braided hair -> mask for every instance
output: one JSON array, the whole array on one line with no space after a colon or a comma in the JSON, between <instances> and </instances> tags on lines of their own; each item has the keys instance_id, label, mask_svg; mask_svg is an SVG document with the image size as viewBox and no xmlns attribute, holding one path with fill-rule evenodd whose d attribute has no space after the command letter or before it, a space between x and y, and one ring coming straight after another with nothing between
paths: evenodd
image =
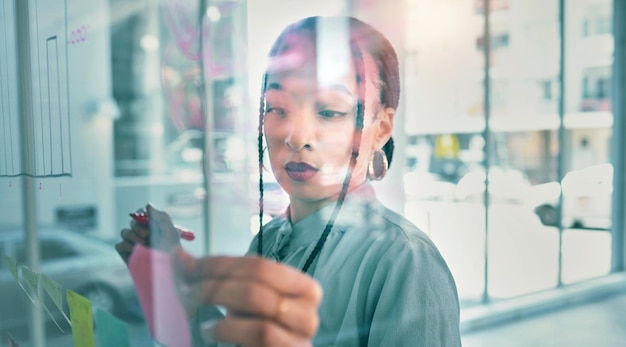
<instances>
[{"instance_id":1,"label":"braided hair","mask_svg":"<svg viewBox=\"0 0 626 347\"><path fill-rule=\"evenodd\" d=\"M306 273L321 250L331 230L346 197L349 185L358 157L364 123L366 86L366 75L364 63L364 53L371 55L375 63L380 77L375 81L380 91L380 104L386 107L397 108L399 100L399 82L398 61L395 51L387 39L379 32L367 24L357 19L348 17L350 32L350 48L353 66L355 67L357 79L357 92L356 117L350 159L349 168L343 181L340 193L334 209L318 241L302 268L302 272ZM257 255L263 256L263 152L263 127L265 112L265 95L267 84L268 73L263 74L259 110L259 115L257 144L259 171L259 227L257 249ZM316 34L319 17L308 17L289 26L283 31L272 47L269 56L274 57L280 54L286 48L284 42L289 35ZM393 155L394 146L393 139L390 138L382 148L388 159L389 166Z\"/></svg>"}]
</instances>

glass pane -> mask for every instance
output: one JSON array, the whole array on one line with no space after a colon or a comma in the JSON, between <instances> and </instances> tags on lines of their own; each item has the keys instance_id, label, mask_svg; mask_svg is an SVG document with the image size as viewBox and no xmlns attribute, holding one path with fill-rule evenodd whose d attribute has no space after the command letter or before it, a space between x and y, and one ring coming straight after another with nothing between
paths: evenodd
<instances>
[{"instance_id":1,"label":"glass pane","mask_svg":"<svg viewBox=\"0 0 626 347\"><path fill-rule=\"evenodd\" d=\"M1 0L0 9L0 241L13 240L6 246L0 242L0 251L27 266L29 252L40 252L41 270L67 289L74 290L105 306L132 325L133 345L151 344L128 271L114 249L120 230L130 223L129 213L150 204L167 211L175 223L195 231L196 240L182 245L193 254L243 254L258 227L257 113L259 88L270 44L284 26L306 16L347 14L374 2L325 0L311 1L257 0L180 1L98 0L87 2L27 1L28 15L18 22L15 5L20 1ZM402 52L404 115L408 146L395 149L406 154L404 185L406 196L405 215L433 239L453 272L463 306L479 303L483 296L486 275L489 283L488 294L500 299L556 286L558 275L558 223L564 223L562 282L569 283L607 274L610 260L612 172L609 149L613 117L610 111L612 46L610 0L591 0L568 6L567 87L565 124L568 148L558 149L558 44L557 1L523 0L490 1L492 36L484 38L483 1L417 0L407 3L405 40ZM29 324L30 302L4 266L0 264L0 327L10 330ZM288 198L270 174L265 174L265 221L285 209ZM484 51L488 41L492 51L489 144L485 138ZM29 80L31 119L21 119L18 108L18 82ZM49 346L67 346L72 336L48 324L45 339ZM40 249L28 250L23 241L24 221L35 221ZM565 159L567 175L562 179L555 173L560 154ZM18 47L30 48L30 61L18 59ZM563 219L559 221L558 194L563 183ZM489 273L485 274L486 230L488 234ZM489 206L485 209L485 177L489 177ZM55 236L54 248L47 248L43 234ZM484 152L489 152L490 169L485 168ZM18 33L30 33L27 40L17 40ZM28 69L31 79L19 80ZM19 340L29 340L27 330ZM47 261L63 257L63 263Z\"/></svg>"},{"instance_id":2,"label":"glass pane","mask_svg":"<svg viewBox=\"0 0 626 347\"><path fill-rule=\"evenodd\" d=\"M481 182L469 179L463 186L459 181L466 175L478 175L482 172L484 143L481 133L484 128L482 81L484 58L478 46L483 29L482 2L467 2L432 0L410 1L408 18L406 69L404 94L406 99L406 129L409 141L406 150L408 170L404 178L406 201L405 215L431 236L441 251L455 278L462 305L466 306L480 302L484 287L484 264L485 210L480 197Z\"/></svg>"},{"instance_id":3,"label":"glass pane","mask_svg":"<svg viewBox=\"0 0 626 347\"><path fill-rule=\"evenodd\" d=\"M453 273L463 305L470 305L477 302L482 296L484 285L484 259L485 211L482 198L484 184L481 179L483 148L484 142L480 134L454 134L452 135L420 135L411 137L409 148L409 166L412 170L404 176L405 195L407 199L405 210L406 216L429 235L437 244Z\"/></svg>"},{"instance_id":4,"label":"glass pane","mask_svg":"<svg viewBox=\"0 0 626 347\"><path fill-rule=\"evenodd\" d=\"M535 208L546 202L558 201L559 187L555 181L558 142L556 131L539 130L531 132L505 132L492 133L492 146L489 175L489 293L491 298L507 298L554 287L558 284L558 229L542 225L541 218L547 219Z\"/></svg>"},{"instance_id":5,"label":"glass pane","mask_svg":"<svg viewBox=\"0 0 626 347\"><path fill-rule=\"evenodd\" d=\"M559 116L558 112L559 90L559 23L558 1L520 1L510 0L508 8L496 10L491 14L492 48L490 59L491 86L490 101L489 170L488 177L489 196L488 233L488 293L491 298L501 298L512 297L554 287L558 284L558 264L559 244L558 229L541 225L537 207L546 201L551 202L558 199L559 191L557 180Z\"/></svg>"},{"instance_id":6,"label":"glass pane","mask_svg":"<svg viewBox=\"0 0 626 347\"><path fill-rule=\"evenodd\" d=\"M562 250L563 256L562 281L567 284L603 275L610 273L611 248L611 228L613 167L611 163L610 153L613 119L611 108L612 65L613 57L612 12L613 2L608 0L593 0L566 7L569 26L566 44L568 48L565 78L569 81L566 102L565 126L568 146L563 152L566 164L564 177L562 181L563 199L562 221L564 229Z\"/></svg>"}]
</instances>

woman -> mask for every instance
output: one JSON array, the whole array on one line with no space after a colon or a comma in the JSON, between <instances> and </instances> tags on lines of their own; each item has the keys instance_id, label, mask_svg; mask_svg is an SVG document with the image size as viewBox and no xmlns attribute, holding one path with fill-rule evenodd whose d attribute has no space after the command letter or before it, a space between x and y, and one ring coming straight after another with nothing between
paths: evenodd
<instances>
[{"instance_id":1,"label":"woman","mask_svg":"<svg viewBox=\"0 0 626 347\"><path fill-rule=\"evenodd\" d=\"M194 259L180 250L175 255L186 280L201 286L194 292L204 305L191 320L196 337L252 346L308 345L323 346L460 346L458 296L450 271L433 243L410 222L381 205L368 181L382 179L391 162L393 151L392 128L399 97L399 74L396 53L386 38L370 26L356 19L312 17L300 21L286 28L271 49L269 67L263 78L259 120L259 163L267 149L274 176L291 199L286 215L276 217L261 229L252 242L249 253L263 257ZM128 256L133 242L141 242L147 231L134 224L132 229L121 232L125 241L118 245L121 254ZM159 211L151 210L162 222L151 229L152 234L173 234L171 221ZM221 314L210 306L218 304L227 310L226 318L214 320ZM321 291L316 282L325 290L321 301Z\"/></svg>"}]
</instances>

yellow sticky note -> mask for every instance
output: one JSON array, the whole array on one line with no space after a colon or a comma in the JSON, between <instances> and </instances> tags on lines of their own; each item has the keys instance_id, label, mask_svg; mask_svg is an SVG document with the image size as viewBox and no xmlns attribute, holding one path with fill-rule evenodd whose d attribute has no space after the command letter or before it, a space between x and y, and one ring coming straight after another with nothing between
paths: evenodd
<instances>
[{"instance_id":1,"label":"yellow sticky note","mask_svg":"<svg viewBox=\"0 0 626 347\"><path fill-rule=\"evenodd\" d=\"M31 270L26 266L22 266L22 278L29 288L32 294L36 297L38 297L38 289L39 277L39 273L34 272Z\"/></svg>"},{"instance_id":2,"label":"yellow sticky note","mask_svg":"<svg viewBox=\"0 0 626 347\"><path fill-rule=\"evenodd\" d=\"M18 276L17 263L15 260L10 257L6 255L4 257L4 261L6 265L12 274L16 281L17 279L18 281Z\"/></svg>"},{"instance_id":3,"label":"yellow sticky note","mask_svg":"<svg viewBox=\"0 0 626 347\"><path fill-rule=\"evenodd\" d=\"M74 346L87 347L95 347L93 325L92 306L90 301L84 297L70 290L66 290L66 297L70 311L70 317L72 325L72 331Z\"/></svg>"},{"instance_id":4,"label":"yellow sticky note","mask_svg":"<svg viewBox=\"0 0 626 347\"><path fill-rule=\"evenodd\" d=\"M44 289L52 299L57 308L63 311L62 296L62 286L50 278L46 275L42 273L40 277L41 284Z\"/></svg>"}]
</instances>

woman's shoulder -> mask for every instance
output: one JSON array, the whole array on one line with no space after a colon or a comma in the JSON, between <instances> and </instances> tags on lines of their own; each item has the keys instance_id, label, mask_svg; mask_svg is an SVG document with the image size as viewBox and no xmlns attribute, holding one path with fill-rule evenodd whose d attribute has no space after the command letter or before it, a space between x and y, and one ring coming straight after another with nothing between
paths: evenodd
<instances>
[{"instance_id":1,"label":"woman's shoulder","mask_svg":"<svg viewBox=\"0 0 626 347\"><path fill-rule=\"evenodd\" d=\"M433 242L427 234L404 216L388 208L381 203L377 201L372 203L366 216L366 223L370 229L368 234L372 237L382 237L392 243L401 246L419 246L434 247Z\"/></svg>"},{"instance_id":2,"label":"woman's shoulder","mask_svg":"<svg viewBox=\"0 0 626 347\"><path fill-rule=\"evenodd\" d=\"M379 204L378 208L373 210L374 219L379 219L379 227L372 227L368 236L376 240L372 245L377 245L370 250L376 253L366 258L372 261L371 265L385 273L392 269L403 269L397 276L405 276L409 272L418 273L422 276L428 276L445 277L446 281L451 279L450 271L446 262L433 240L423 231L405 217Z\"/></svg>"}]
</instances>

